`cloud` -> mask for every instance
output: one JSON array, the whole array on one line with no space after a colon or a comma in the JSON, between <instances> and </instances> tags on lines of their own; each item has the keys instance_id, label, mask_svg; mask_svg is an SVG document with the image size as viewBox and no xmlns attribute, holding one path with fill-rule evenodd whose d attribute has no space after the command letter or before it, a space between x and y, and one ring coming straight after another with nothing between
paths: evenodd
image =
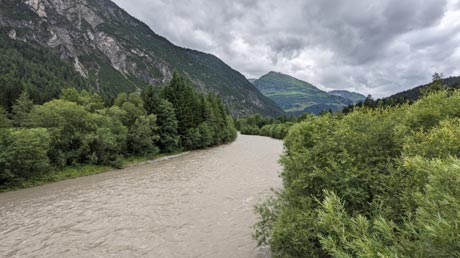
<instances>
[{"instance_id":1,"label":"cloud","mask_svg":"<svg viewBox=\"0 0 460 258\"><path fill-rule=\"evenodd\" d=\"M378 0L374 1L362 0L349 1L343 0L320 1L316 0L224 0L220 1L202 0L114 0L123 8L146 23L157 33L164 36L177 45L214 54L248 77L258 77L272 70L289 74L310 82L324 89L348 89L380 97L410 88L429 81L433 72L440 72L446 75L459 75L460 47L460 0Z\"/></svg>"}]
</instances>

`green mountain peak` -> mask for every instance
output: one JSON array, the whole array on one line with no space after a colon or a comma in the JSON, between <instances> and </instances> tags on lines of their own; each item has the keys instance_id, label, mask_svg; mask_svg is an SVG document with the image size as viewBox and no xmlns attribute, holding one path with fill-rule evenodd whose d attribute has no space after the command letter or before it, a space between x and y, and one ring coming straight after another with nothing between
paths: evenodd
<instances>
[{"instance_id":1,"label":"green mountain peak","mask_svg":"<svg viewBox=\"0 0 460 258\"><path fill-rule=\"evenodd\" d=\"M253 82L254 84L263 94L271 99L281 107L287 113L293 115L299 115L303 113L312 113L317 114L326 110L338 111L353 102L339 96L332 95L318 88L312 84L282 73L271 71Z\"/></svg>"}]
</instances>

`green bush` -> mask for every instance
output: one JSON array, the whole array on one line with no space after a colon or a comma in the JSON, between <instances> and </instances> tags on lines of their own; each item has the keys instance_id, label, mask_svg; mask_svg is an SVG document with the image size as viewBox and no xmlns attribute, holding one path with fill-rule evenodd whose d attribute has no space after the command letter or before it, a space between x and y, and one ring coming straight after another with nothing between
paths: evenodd
<instances>
[{"instance_id":1,"label":"green bush","mask_svg":"<svg viewBox=\"0 0 460 258\"><path fill-rule=\"evenodd\" d=\"M459 157L460 155L460 120L457 118L440 121L440 124L429 131L418 131L406 138L406 143L404 147L404 152L406 156L421 156L430 159L448 157L449 155Z\"/></svg>"},{"instance_id":2,"label":"green bush","mask_svg":"<svg viewBox=\"0 0 460 258\"><path fill-rule=\"evenodd\" d=\"M459 234L460 168L459 158L460 152L460 92L440 92L432 93L410 106L406 105L384 109L358 109L346 115L326 115L318 117L307 117L301 122L292 126L285 139L285 153L281 160L284 169L282 173L284 188L275 200L271 200L258 208L260 219L254 234L261 244L270 244L274 257L454 257L460 254ZM260 132L274 137L282 135L285 128L277 124L263 126Z\"/></svg>"},{"instance_id":3,"label":"green bush","mask_svg":"<svg viewBox=\"0 0 460 258\"><path fill-rule=\"evenodd\" d=\"M63 100L53 100L33 110L31 114L31 118L33 126L38 127L49 128L52 137L52 148L50 152L51 161L56 165L60 167L67 165L73 165L79 163L84 162L85 139L87 135L96 131L97 125L90 113L82 106L76 103Z\"/></svg>"},{"instance_id":4,"label":"green bush","mask_svg":"<svg viewBox=\"0 0 460 258\"><path fill-rule=\"evenodd\" d=\"M128 153L135 155L139 155L156 154L157 150L154 144L159 138L159 135L157 134L156 115L150 115L148 116L141 116L137 118L134 124L130 129L128 133Z\"/></svg>"},{"instance_id":5,"label":"green bush","mask_svg":"<svg viewBox=\"0 0 460 258\"><path fill-rule=\"evenodd\" d=\"M49 171L50 165L47 153L50 147L50 135L46 129L40 128L38 129L10 129L8 130L2 129L1 143L0 166L2 176L0 176L0 180L16 180L25 179L41 175L44 173Z\"/></svg>"},{"instance_id":6,"label":"green bush","mask_svg":"<svg viewBox=\"0 0 460 258\"><path fill-rule=\"evenodd\" d=\"M368 217L358 214L346 212L346 204L334 193L327 192L318 213L319 227L322 233L320 235L322 247L331 255L336 257L457 257L460 250L460 216L459 212L460 206L460 160L456 159L425 161L419 158L413 161L417 164L412 169L424 171L418 174L427 174L427 182L420 191L410 193L417 207L412 216L408 217L401 223L397 223L378 214Z\"/></svg>"}]
</instances>

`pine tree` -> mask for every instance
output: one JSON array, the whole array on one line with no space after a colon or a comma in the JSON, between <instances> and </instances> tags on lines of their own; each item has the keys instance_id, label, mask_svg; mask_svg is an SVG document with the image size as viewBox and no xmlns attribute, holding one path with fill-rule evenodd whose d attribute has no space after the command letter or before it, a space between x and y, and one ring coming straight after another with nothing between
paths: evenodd
<instances>
[{"instance_id":1,"label":"pine tree","mask_svg":"<svg viewBox=\"0 0 460 258\"><path fill-rule=\"evenodd\" d=\"M154 114L157 116L157 121L159 138L156 144L160 147L161 151L169 153L175 151L179 146L179 135L177 130L178 124L173 106L168 100L161 99L158 106L157 113Z\"/></svg>"},{"instance_id":2,"label":"pine tree","mask_svg":"<svg viewBox=\"0 0 460 258\"><path fill-rule=\"evenodd\" d=\"M189 128L196 128L199 124L201 115L199 111L199 100L197 95L189 80L181 76L178 72L174 72L173 77L170 83L164 88L162 93L166 100L168 100L173 105L176 115L178 122L178 131L181 136L185 136Z\"/></svg>"},{"instance_id":3,"label":"pine tree","mask_svg":"<svg viewBox=\"0 0 460 258\"><path fill-rule=\"evenodd\" d=\"M12 108L13 118L13 122L14 126L19 127L23 127L30 126L30 114L34 108L33 102L30 98L28 91L24 91L19 97L16 101Z\"/></svg>"},{"instance_id":4,"label":"pine tree","mask_svg":"<svg viewBox=\"0 0 460 258\"><path fill-rule=\"evenodd\" d=\"M4 128L11 127L12 125L11 121L8 118L7 113L4 108L0 106L0 128Z\"/></svg>"},{"instance_id":5,"label":"pine tree","mask_svg":"<svg viewBox=\"0 0 460 258\"><path fill-rule=\"evenodd\" d=\"M142 92L141 96L144 102L144 109L146 110L147 114L155 114L159 113L159 108L161 100L160 94L160 90L155 87L151 86Z\"/></svg>"}]
</instances>

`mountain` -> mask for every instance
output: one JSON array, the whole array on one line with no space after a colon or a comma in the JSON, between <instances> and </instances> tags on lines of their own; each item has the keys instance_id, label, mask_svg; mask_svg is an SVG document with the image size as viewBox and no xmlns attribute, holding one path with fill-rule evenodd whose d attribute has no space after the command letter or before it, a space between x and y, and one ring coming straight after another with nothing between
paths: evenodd
<instances>
[{"instance_id":1,"label":"mountain","mask_svg":"<svg viewBox=\"0 0 460 258\"><path fill-rule=\"evenodd\" d=\"M356 104L365 100L366 98L367 97L359 93L347 91L348 90L334 90L327 92L331 95L339 96L345 99L347 99L353 102L353 104Z\"/></svg>"},{"instance_id":2,"label":"mountain","mask_svg":"<svg viewBox=\"0 0 460 258\"><path fill-rule=\"evenodd\" d=\"M338 111L348 105L352 104L352 100L345 99L339 96L332 95L319 89L313 85L309 83L281 73L275 72L269 72L269 73L254 81L254 84L263 94L271 99L281 107L287 113L293 115L299 115L303 113L312 113L317 114L326 110Z\"/></svg>"},{"instance_id":3,"label":"mountain","mask_svg":"<svg viewBox=\"0 0 460 258\"><path fill-rule=\"evenodd\" d=\"M422 85L390 96L382 99L384 100L382 101L390 101L396 103L403 103L409 101L413 102L420 98L422 94L423 89L424 89L428 87L433 83L429 83L429 84ZM454 77L450 77L442 79L441 83L451 88L455 88L456 89L460 88L460 76L452 76Z\"/></svg>"},{"instance_id":4,"label":"mountain","mask_svg":"<svg viewBox=\"0 0 460 258\"><path fill-rule=\"evenodd\" d=\"M366 99L364 103L360 103L353 105L348 106L343 109L343 113L348 113L353 111L356 106L365 106L371 108L377 108L384 107L395 106L403 104L411 104L415 102L423 96L423 95L432 91L445 90L456 90L460 89L460 76L451 77L442 79L437 79L437 80L427 84L418 86L414 88L392 95L388 97L376 99Z\"/></svg>"},{"instance_id":5,"label":"mountain","mask_svg":"<svg viewBox=\"0 0 460 258\"><path fill-rule=\"evenodd\" d=\"M156 34L145 24L131 16L112 2L107 0L0 0L0 32L3 36L3 41L13 49L9 51L21 56L33 66L39 66L41 60L30 60L26 58L29 54L15 48L18 44L10 41L20 42L22 48L45 53L44 59L56 64L61 62L64 67L72 66L89 88L100 93L107 98L112 98L121 92L138 91L150 85L162 85L170 80L174 70L178 70L191 79L198 90L207 93L214 92L221 96L232 114L237 117L256 113L273 116L283 114L282 110L274 103L260 93L244 76L227 65L215 56L197 51L176 46L164 38ZM47 89L50 82L33 83L22 77L26 72L19 72L18 84L24 89L40 92ZM53 55L62 61L52 60ZM69 70L68 74L73 78L74 74ZM0 75L0 78L7 76L6 72ZM64 84L74 86L73 81Z\"/></svg>"}]
</instances>

